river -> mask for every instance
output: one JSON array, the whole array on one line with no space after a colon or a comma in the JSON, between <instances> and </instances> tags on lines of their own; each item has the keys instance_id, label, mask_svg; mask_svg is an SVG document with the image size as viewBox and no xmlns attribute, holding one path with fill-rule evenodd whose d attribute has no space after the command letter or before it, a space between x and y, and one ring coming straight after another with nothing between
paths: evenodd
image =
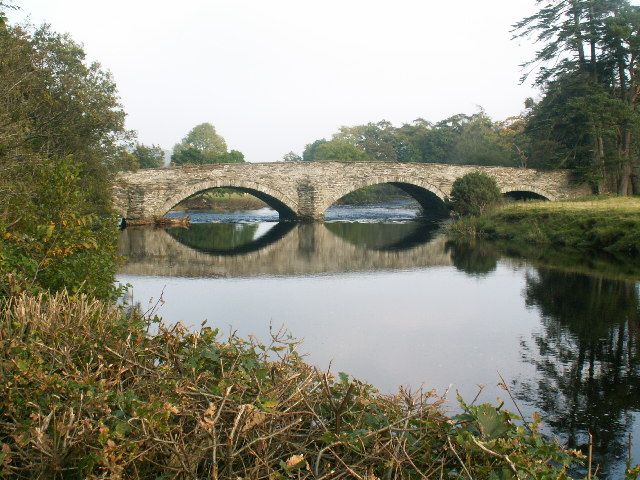
<instances>
[{"instance_id":1,"label":"river","mask_svg":"<svg viewBox=\"0 0 640 480\"><path fill-rule=\"evenodd\" d=\"M495 403L499 397L511 410L515 410L511 394L527 418L535 411L541 412L545 431L572 447L585 447L589 430L594 436L596 456L607 479L622 478L631 435L633 462L640 463L640 287L636 270L610 259L569 255L569 261L537 252L533 257L485 244L453 245L441 234L441 223L418 218L418 210L402 203L368 207L332 206L323 224L278 223L277 213L267 209L234 213L188 212L194 223L189 229L128 228L122 232L119 247L126 260L118 275L118 282L131 285L130 295L146 309L154 306L167 323L181 321L197 329L205 319L226 334L232 331L267 341L272 331L285 329L304 342L299 348L311 363L334 372L343 371L377 386L383 392L393 393L399 385L431 389L447 395L449 408L455 410L456 391L469 401L482 389L479 400ZM500 375L507 381L509 392L500 387Z\"/></svg>"}]
</instances>

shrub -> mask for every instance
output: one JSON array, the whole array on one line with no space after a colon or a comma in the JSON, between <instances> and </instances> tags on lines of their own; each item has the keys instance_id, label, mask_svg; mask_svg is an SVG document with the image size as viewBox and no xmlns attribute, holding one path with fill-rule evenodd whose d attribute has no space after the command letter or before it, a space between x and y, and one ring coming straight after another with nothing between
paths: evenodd
<instances>
[{"instance_id":1,"label":"shrub","mask_svg":"<svg viewBox=\"0 0 640 480\"><path fill-rule=\"evenodd\" d=\"M450 206L454 214L459 217L470 216L478 216L497 204L501 201L501 193L494 178L481 172L471 172L455 180L453 184L450 200Z\"/></svg>"}]
</instances>

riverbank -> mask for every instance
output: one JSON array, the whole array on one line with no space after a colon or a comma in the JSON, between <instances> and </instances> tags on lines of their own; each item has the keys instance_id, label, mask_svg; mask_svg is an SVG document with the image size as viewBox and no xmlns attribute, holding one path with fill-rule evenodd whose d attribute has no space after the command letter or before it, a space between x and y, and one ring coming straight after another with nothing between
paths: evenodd
<instances>
[{"instance_id":1,"label":"riverbank","mask_svg":"<svg viewBox=\"0 0 640 480\"><path fill-rule=\"evenodd\" d=\"M282 335L267 346L233 337L223 341L207 326L194 333L179 325L171 327L153 324L158 333L149 335L149 320L135 311L128 314L118 307L83 296L16 296L0 313L0 367L5 380L0 388L0 444L0 475L4 478L54 478L58 476L156 479L168 472L179 478L422 478L430 476L453 478L491 478L498 472L510 472L522 478L567 478L567 467L576 460L576 455L542 439L536 425L517 426L510 414L489 405L461 405L463 413L456 417L445 416L436 393L399 391L396 395L382 395L372 387L341 373L336 378L306 364L297 353L298 345Z\"/></svg>"},{"instance_id":2,"label":"riverbank","mask_svg":"<svg viewBox=\"0 0 640 480\"><path fill-rule=\"evenodd\" d=\"M455 241L471 241L477 239L508 241L513 244L566 247L582 250L603 251L618 255L640 255L640 197L606 197L569 201L548 202L540 201L521 202L505 204L479 217L463 218L450 225L447 230L448 237Z\"/></svg>"}]
</instances>

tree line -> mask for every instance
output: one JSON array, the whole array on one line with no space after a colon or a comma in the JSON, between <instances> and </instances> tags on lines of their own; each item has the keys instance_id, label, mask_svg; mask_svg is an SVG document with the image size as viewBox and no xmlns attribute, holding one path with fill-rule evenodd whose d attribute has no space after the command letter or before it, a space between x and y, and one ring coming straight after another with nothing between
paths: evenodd
<instances>
[{"instance_id":1,"label":"tree line","mask_svg":"<svg viewBox=\"0 0 640 480\"><path fill-rule=\"evenodd\" d=\"M319 139L307 145L301 156L291 152L284 156L283 161L322 161L327 160L358 161L417 162L436 163L515 166L527 166L523 137L524 119L519 116L498 122L491 119L484 111L480 111L471 115L458 114L438 122L434 123L421 118L397 127L385 120L379 122L340 128L330 139Z\"/></svg>"},{"instance_id":2,"label":"tree line","mask_svg":"<svg viewBox=\"0 0 640 480\"><path fill-rule=\"evenodd\" d=\"M170 164L175 166L190 165L199 165L219 163L237 163L244 162L244 154L237 150L229 150L223 137L217 133L215 128L211 123L205 122L193 127L181 141L174 146L170 159ZM165 166L165 151L158 145L146 145L142 143L137 143L129 152L129 161L122 170L133 170L149 168L161 168Z\"/></svg>"}]
</instances>

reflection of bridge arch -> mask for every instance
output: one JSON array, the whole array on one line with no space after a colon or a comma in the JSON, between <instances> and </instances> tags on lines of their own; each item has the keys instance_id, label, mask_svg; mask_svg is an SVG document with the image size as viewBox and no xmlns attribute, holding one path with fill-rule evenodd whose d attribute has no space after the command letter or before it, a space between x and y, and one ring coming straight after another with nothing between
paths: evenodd
<instances>
[{"instance_id":1,"label":"reflection of bridge arch","mask_svg":"<svg viewBox=\"0 0 640 480\"><path fill-rule=\"evenodd\" d=\"M281 219L294 218L297 210L297 202L278 190L266 185L251 181L234 180L222 178L220 179L191 184L176 191L168 198L164 202L157 213L157 216L163 216L179 203L184 200L198 193L215 188L226 188L233 189L250 194L261 200L270 207L277 211Z\"/></svg>"},{"instance_id":2,"label":"reflection of bridge arch","mask_svg":"<svg viewBox=\"0 0 640 480\"><path fill-rule=\"evenodd\" d=\"M259 237L248 242L233 246L230 248L220 248L214 244L210 245L203 244L202 242L197 243L189 241L189 236L180 234L200 228L210 228L221 225L234 225L232 224L192 224L188 229L178 228L171 228L167 229L167 233L178 242L196 251L217 256L235 256L260 251L271 245L276 243L286 236L296 225L291 222L279 222L265 233Z\"/></svg>"},{"instance_id":3,"label":"reflection of bridge arch","mask_svg":"<svg viewBox=\"0 0 640 480\"><path fill-rule=\"evenodd\" d=\"M446 208L445 202L447 195L439 188L433 184L422 181L417 181L409 177L403 176L385 176L383 177L372 177L356 182L349 184L331 192L320 204L320 211L324 212L341 198L348 194L365 187L384 184L390 184L402 190L416 200L425 211L433 208L442 209Z\"/></svg>"}]
</instances>

